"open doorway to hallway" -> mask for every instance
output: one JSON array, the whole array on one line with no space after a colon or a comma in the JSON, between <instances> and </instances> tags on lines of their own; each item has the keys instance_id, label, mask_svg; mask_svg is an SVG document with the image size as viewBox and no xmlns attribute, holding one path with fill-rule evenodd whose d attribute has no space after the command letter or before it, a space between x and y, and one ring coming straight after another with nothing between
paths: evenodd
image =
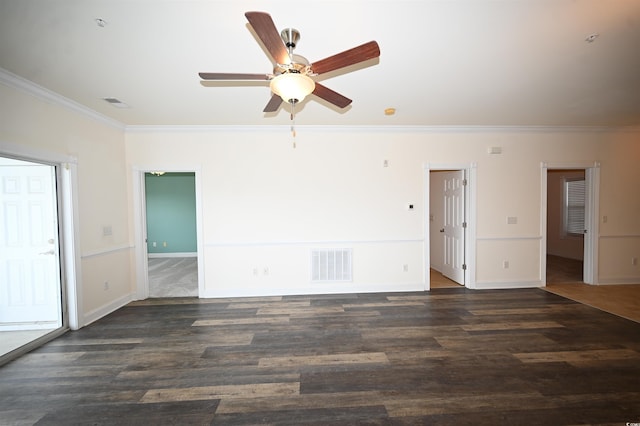
<instances>
[{"instance_id":1,"label":"open doorway to hallway","mask_svg":"<svg viewBox=\"0 0 640 426\"><path fill-rule=\"evenodd\" d=\"M586 183L585 176L585 169L548 169L547 174L547 195L546 276L547 285L562 283L584 283L584 256L585 251L584 236L586 227L585 222Z\"/></svg>"},{"instance_id":2,"label":"open doorway to hallway","mask_svg":"<svg viewBox=\"0 0 640 426\"><path fill-rule=\"evenodd\" d=\"M195 297L199 295L198 284L196 206L195 183L195 172L147 172L145 176L146 234L149 290L149 297Z\"/></svg>"}]
</instances>

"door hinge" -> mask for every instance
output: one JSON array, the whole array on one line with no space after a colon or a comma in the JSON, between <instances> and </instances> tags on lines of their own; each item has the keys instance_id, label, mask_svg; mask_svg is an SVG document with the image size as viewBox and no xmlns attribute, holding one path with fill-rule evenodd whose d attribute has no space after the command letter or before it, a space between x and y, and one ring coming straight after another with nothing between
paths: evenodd
<instances>
[{"instance_id":1,"label":"door hinge","mask_svg":"<svg viewBox=\"0 0 640 426\"><path fill-rule=\"evenodd\" d=\"M467 222L463 222L462 224L462 228L467 228Z\"/></svg>"},{"instance_id":2,"label":"door hinge","mask_svg":"<svg viewBox=\"0 0 640 426\"><path fill-rule=\"evenodd\" d=\"M462 181L462 185L465 186L466 186L468 182L467 183L467 179L463 179Z\"/></svg>"},{"instance_id":3,"label":"door hinge","mask_svg":"<svg viewBox=\"0 0 640 426\"><path fill-rule=\"evenodd\" d=\"M462 264L462 269L465 270L467 269L467 265L466 264Z\"/></svg>"}]
</instances>

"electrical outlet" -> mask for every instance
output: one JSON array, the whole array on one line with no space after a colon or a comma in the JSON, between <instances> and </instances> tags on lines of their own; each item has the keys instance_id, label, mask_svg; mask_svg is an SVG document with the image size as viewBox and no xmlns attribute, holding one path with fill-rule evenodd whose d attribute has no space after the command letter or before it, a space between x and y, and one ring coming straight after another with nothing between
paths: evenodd
<instances>
[{"instance_id":1,"label":"electrical outlet","mask_svg":"<svg viewBox=\"0 0 640 426\"><path fill-rule=\"evenodd\" d=\"M253 270L253 275L255 276L259 275L259 269L256 267L254 267Z\"/></svg>"},{"instance_id":2,"label":"electrical outlet","mask_svg":"<svg viewBox=\"0 0 640 426\"><path fill-rule=\"evenodd\" d=\"M403 272L408 272L409 270L409 266L408 264L404 264L403 267Z\"/></svg>"},{"instance_id":3,"label":"electrical outlet","mask_svg":"<svg viewBox=\"0 0 640 426\"><path fill-rule=\"evenodd\" d=\"M163 247L167 247L167 242L165 242L167 241L163 242Z\"/></svg>"},{"instance_id":4,"label":"electrical outlet","mask_svg":"<svg viewBox=\"0 0 640 426\"><path fill-rule=\"evenodd\" d=\"M509 267L509 262L508 260L504 260L503 263L503 267L504 269L508 269Z\"/></svg>"},{"instance_id":5,"label":"electrical outlet","mask_svg":"<svg viewBox=\"0 0 640 426\"><path fill-rule=\"evenodd\" d=\"M108 281L104 281L103 287L105 291L109 290L109 283Z\"/></svg>"},{"instance_id":6,"label":"electrical outlet","mask_svg":"<svg viewBox=\"0 0 640 426\"><path fill-rule=\"evenodd\" d=\"M632 257L631 262L632 266L637 266L638 262L638 258L636 257Z\"/></svg>"},{"instance_id":7,"label":"electrical outlet","mask_svg":"<svg viewBox=\"0 0 640 426\"><path fill-rule=\"evenodd\" d=\"M269 269L268 267L264 267L263 270L263 275L269 275Z\"/></svg>"}]
</instances>

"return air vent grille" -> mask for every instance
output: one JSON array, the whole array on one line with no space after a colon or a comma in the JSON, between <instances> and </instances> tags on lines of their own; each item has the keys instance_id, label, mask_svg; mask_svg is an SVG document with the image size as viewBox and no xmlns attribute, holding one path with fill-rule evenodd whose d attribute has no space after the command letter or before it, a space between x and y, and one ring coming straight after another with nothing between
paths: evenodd
<instances>
[{"instance_id":1,"label":"return air vent grille","mask_svg":"<svg viewBox=\"0 0 640 426\"><path fill-rule=\"evenodd\" d=\"M116 98L110 97L104 97L106 98L101 98L105 101L115 107L120 108L129 108L129 105Z\"/></svg>"},{"instance_id":2,"label":"return air vent grille","mask_svg":"<svg viewBox=\"0 0 640 426\"><path fill-rule=\"evenodd\" d=\"M311 258L312 264L312 274L311 278L312 282L347 282L352 280L352 249L313 249Z\"/></svg>"}]
</instances>

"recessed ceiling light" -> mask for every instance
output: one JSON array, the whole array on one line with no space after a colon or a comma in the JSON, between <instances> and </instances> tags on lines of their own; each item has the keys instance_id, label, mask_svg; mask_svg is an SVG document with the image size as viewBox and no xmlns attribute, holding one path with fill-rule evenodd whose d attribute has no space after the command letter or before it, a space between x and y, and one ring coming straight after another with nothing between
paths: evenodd
<instances>
[{"instance_id":1,"label":"recessed ceiling light","mask_svg":"<svg viewBox=\"0 0 640 426\"><path fill-rule=\"evenodd\" d=\"M595 41L599 36L599 34L598 33L594 33L589 35L585 38L585 40L586 42L591 43Z\"/></svg>"},{"instance_id":2,"label":"recessed ceiling light","mask_svg":"<svg viewBox=\"0 0 640 426\"><path fill-rule=\"evenodd\" d=\"M394 108L387 108L384 110L384 114L388 116L394 115L396 111L396 109Z\"/></svg>"}]
</instances>

